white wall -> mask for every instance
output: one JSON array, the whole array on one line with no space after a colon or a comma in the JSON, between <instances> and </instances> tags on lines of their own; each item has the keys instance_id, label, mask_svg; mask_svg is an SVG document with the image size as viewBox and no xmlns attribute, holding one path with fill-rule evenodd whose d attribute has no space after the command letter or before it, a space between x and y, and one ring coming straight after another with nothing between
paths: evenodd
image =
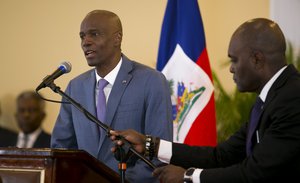
<instances>
[{"instance_id":1,"label":"white wall","mask_svg":"<svg viewBox=\"0 0 300 183\"><path fill-rule=\"evenodd\" d=\"M270 12L271 18L277 22L279 24L285 35L287 40L291 43L292 43L293 49L295 50L294 57L299 56L300 58L300 1L298 0L271 0L270 3Z\"/></svg>"}]
</instances>

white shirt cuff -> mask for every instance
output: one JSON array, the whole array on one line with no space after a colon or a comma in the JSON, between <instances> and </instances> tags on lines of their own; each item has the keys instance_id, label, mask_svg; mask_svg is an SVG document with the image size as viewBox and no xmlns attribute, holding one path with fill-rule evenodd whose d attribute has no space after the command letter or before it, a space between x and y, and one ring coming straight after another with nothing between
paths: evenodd
<instances>
[{"instance_id":1,"label":"white shirt cuff","mask_svg":"<svg viewBox=\"0 0 300 183\"><path fill-rule=\"evenodd\" d=\"M167 141L160 139L160 143L158 151L158 158L161 162L169 164L172 156L172 142Z\"/></svg>"},{"instance_id":2,"label":"white shirt cuff","mask_svg":"<svg viewBox=\"0 0 300 183\"><path fill-rule=\"evenodd\" d=\"M195 169L195 170L192 175L192 179L193 183L201 183L200 179L200 175L203 169Z\"/></svg>"},{"instance_id":3,"label":"white shirt cuff","mask_svg":"<svg viewBox=\"0 0 300 183\"><path fill-rule=\"evenodd\" d=\"M162 162L169 164L172 156L172 142L167 141L160 139L160 143L158 151L158 159ZM200 175L203 170L204 169L195 169L192 176L193 183L201 183L200 180Z\"/></svg>"}]
</instances>

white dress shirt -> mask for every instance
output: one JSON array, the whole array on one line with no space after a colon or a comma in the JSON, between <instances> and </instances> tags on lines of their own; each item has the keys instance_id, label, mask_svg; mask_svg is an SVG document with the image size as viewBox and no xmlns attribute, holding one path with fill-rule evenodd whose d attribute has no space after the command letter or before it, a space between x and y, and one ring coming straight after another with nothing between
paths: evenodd
<instances>
[{"instance_id":1,"label":"white dress shirt","mask_svg":"<svg viewBox=\"0 0 300 183\"><path fill-rule=\"evenodd\" d=\"M33 146L33 145L38 137L42 131L41 127L40 129L39 127L38 129L31 133L26 135L22 132L19 132L18 136L18 140L16 146L20 148L32 148ZM25 141L27 135L27 144Z\"/></svg>"},{"instance_id":2,"label":"white dress shirt","mask_svg":"<svg viewBox=\"0 0 300 183\"><path fill-rule=\"evenodd\" d=\"M116 67L103 78L102 78L98 75L96 70L95 69L96 77L97 84L100 79L105 79L109 84L106 85L103 90L104 90L104 94L106 99L106 104L109 96L116 78L121 66L122 62L122 56L119 62ZM96 97L95 95L96 106L97 106L98 96L99 91L98 86L96 83L95 93Z\"/></svg>"}]
</instances>

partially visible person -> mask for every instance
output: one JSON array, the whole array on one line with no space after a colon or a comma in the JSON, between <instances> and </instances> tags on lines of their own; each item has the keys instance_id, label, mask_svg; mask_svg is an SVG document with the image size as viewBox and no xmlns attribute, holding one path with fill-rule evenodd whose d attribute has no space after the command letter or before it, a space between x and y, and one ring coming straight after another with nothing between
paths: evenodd
<instances>
[{"instance_id":1,"label":"partially visible person","mask_svg":"<svg viewBox=\"0 0 300 183\"><path fill-rule=\"evenodd\" d=\"M17 98L16 103L16 113L15 115L18 126L20 130L19 134L15 136L15 146L22 148L50 148L51 135L46 132L42 129L42 124L44 120L46 115L45 108L45 101L41 99L37 93L33 91L25 91L20 94Z\"/></svg>"},{"instance_id":2,"label":"partially visible person","mask_svg":"<svg viewBox=\"0 0 300 183\"><path fill-rule=\"evenodd\" d=\"M252 92L258 94L257 101L252 109L249 121L243 125L240 129L227 140L219 144L215 147L194 147L183 144L173 143L161 139L155 138L156 150L156 156L161 160L171 164L166 166L155 169L153 175L158 177L164 183L172 183L183 182L184 177L187 182L200 183L278 183L287 183L299 182L300 178L300 74L293 65L288 65L285 58L286 44L285 38L278 24L268 19L262 18L256 18L248 21L242 24L234 33L231 38L228 51L228 54L231 59L230 71L233 75L233 78L240 92ZM141 153L145 153L146 140L145 136L133 130L112 132L112 140L116 140L116 135L121 135L126 139L132 143L134 148ZM117 144L121 145L123 141L116 141ZM114 147L111 151L115 151Z\"/></svg>"},{"instance_id":3,"label":"partially visible person","mask_svg":"<svg viewBox=\"0 0 300 183\"><path fill-rule=\"evenodd\" d=\"M17 133L14 132L10 130L6 129L2 127L0 127L0 147L6 147L15 146L15 138L17 134Z\"/></svg>"},{"instance_id":4,"label":"partially visible person","mask_svg":"<svg viewBox=\"0 0 300 183\"><path fill-rule=\"evenodd\" d=\"M14 141L16 134L15 132L2 127L0 127L0 147L4 147L15 146L15 139ZM1 105L0 108L0 117L2 114Z\"/></svg>"},{"instance_id":5,"label":"partially visible person","mask_svg":"<svg viewBox=\"0 0 300 183\"><path fill-rule=\"evenodd\" d=\"M171 141L173 131L171 102L169 86L167 81L163 74L151 68L129 59L121 50L121 46L123 35L121 22L119 18L115 13L104 10L94 10L86 15L81 23L79 35L81 39L81 46L88 65L93 68L71 80L66 90L66 93L88 110L93 115L97 116L98 119L114 129L120 130L131 128L136 130L144 134L154 135ZM82 113L76 108L69 104L62 104L52 135L51 147L56 148L68 148L83 149L101 161L115 171L118 172L118 162L110 151L110 149L113 144L107 136L106 132L93 123ZM136 161L130 159L127 163L126 177L129 182L148 183L159 182L157 178L151 176L152 170L140 160ZM156 158L152 163L161 164Z\"/></svg>"}]
</instances>

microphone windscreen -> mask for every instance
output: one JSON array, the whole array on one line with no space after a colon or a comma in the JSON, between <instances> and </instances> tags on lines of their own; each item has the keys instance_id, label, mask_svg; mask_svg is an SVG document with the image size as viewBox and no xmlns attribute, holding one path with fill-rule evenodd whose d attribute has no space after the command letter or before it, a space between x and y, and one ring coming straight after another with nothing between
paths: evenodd
<instances>
[{"instance_id":1,"label":"microphone windscreen","mask_svg":"<svg viewBox=\"0 0 300 183\"><path fill-rule=\"evenodd\" d=\"M67 61L65 61L61 63L60 67L64 67L65 72L63 73L69 73L71 71L72 67L71 63Z\"/></svg>"}]
</instances>

